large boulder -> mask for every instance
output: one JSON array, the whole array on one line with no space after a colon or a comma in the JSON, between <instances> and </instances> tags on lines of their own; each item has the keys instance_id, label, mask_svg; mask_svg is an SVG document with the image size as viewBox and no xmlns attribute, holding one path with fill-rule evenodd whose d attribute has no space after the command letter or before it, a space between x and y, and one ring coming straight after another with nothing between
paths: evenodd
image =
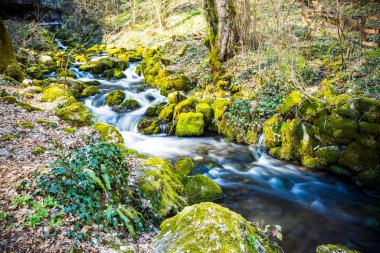
<instances>
[{"instance_id":1,"label":"large boulder","mask_svg":"<svg viewBox=\"0 0 380 253\"><path fill-rule=\"evenodd\" d=\"M56 116L63 120L67 122L72 126L78 126L78 127L91 125L90 124L92 117L92 116L90 112L85 106L82 102L77 102L61 109L56 112Z\"/></svg>"},{"instance_id":2,"label":"large boulder","mask_svg":"<svg viewBox=\"0 0 380 253\"><path fill-rule=\"evenodd\" d=\"M267 253L276 252L270 247L268 239L260 237L256 229L252 226L240 215L232 211L217 204L207 202L187 207L181 212L175 216L164 221L160 226L161 231L154 239L153 244L155 253L194 252L235 252L248 253L265 252Z\"/></svg>"},{"instance_id":3,"label":"large boulder","mask_svg":"<svg viewBox=\"0 0 380 253\"><path fill-rule=\"evenodd\" d=\"M203 175L199 174L194 176L187 176L186 181L185 189L189 204L193 204L200 203L206 201L214 201L222 198L223 194L221 189L219 185L218 185L213 181L209 178Z\"/></svg>"},{"instance_id":4,"label":"large boulder","mask_svg":"<svg viewBox=\"0 0 380 253\"><path fill-rule=\"evenodd\" d=\"M150 135L159 134L160 132L160 127L158 121L154 119L148 118L144 118L140 120L137 126L139 132L145 135Z\"/></svg>"},{"instance_id":5,"label":"large boulder","mask_svg":"<svg viewBox=\"0 0 380 253\"><path fill-rule=\"evenodd\" d=\"M86 63L85 63L79 67L80 72L81 71L85 71L90 72L96 74L102 74L104 71L106 67L105 63L102 61L91 61Z\"/></svg>"},{"instance_id":6,"label":"large boulder","mask_svg":"<svg viewBox=\"0 0 380 253\"><path fill-rule=\"evenodd\" d=\"M115 106L120 105L124 100L126 96L126 95L123 91L119 90L112 90L107 96L105 100L105 104L106 104L112 107Z\"/></svg>"},{"instance_id":7,"label":"large boulder","mask_svg":"<svg viewBox=\"0 0 380 253\"><path fill-rule=\"evenodd\" d=\"M122 136L118 130L114 127L110 125L102 123L98 123L94 125L93 128L94 129L100 133L100 140L104 142L117 144L118 143L124 143L124 140Z\"/></svg>"}]
</instances>

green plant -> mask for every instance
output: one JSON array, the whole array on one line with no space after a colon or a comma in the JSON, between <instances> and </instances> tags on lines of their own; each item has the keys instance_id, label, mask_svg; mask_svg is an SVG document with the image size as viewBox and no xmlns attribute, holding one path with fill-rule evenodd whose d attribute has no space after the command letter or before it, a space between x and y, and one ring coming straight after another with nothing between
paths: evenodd
<instances>
[{"instance_id":1,"label":"green plant","mask_svg":"<svg viewBox=\"0 0 380 253\"><path fill-rule=\"evenodd\" d=\"M29 199L29 197L24 195L20 196L16 196L12 199L12 203L13 207L23 206L26 205Z\"/></svg>"}]
</instances>

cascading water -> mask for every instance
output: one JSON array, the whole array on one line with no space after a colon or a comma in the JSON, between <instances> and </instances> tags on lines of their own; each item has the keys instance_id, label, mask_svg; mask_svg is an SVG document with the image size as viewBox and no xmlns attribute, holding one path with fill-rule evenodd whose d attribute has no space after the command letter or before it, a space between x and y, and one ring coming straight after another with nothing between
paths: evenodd
<instances>
[{"instance_id":1,"label":"cascading water","mask_svg":"<svg viewBox=\"0 0 380 253\"><path fill-rule=\"evenodd\" d=\"M202 173L212 179L222 187L225 194L224 205L244 216L249 220L263 220L269 224L280 224L284 229L284 242L279 243L286 252L314 252L316 245L327 243L339 243L363 250L363 252L379 252L380 246L380 217L379 213L380 207L379 198L371 196L352 184L343 182L320 171L303 170L298 166L274 159L263 152L263 140L261 136L258 148L227 142L221 137L178 138L164 135L144 136L138 133L137 125L147 108L166 101L166 97L162 96L157 89L145 89L142 85L142 78L135 74L136 64L131 64L124 72L126 78L116 81L108 81L101 79L95 79L91 74L79 71L79 64L75 64L71 69L81 81L96 80L100 82L100 94L87 98L83 101L86 106L104 122L111 124L117 127L123 136L127 147L148 155L160 157L173 161L183 157L192 157L196 163L195 173ZM132 112L122 113L114 112L108 105L103 105L106 95L114 89L123 90L128 98L134 98L141 104L141 108ZM103 55L95 58L97 60L108 56ZM307 138L307 133L303 136Z\"/></svg>"}]
</instances>

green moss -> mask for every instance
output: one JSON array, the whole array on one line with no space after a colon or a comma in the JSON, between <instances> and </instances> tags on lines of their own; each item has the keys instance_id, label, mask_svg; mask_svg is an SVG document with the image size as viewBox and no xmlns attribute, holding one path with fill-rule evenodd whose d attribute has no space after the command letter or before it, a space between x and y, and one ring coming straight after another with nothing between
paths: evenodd
<instances>
[{"instance_id":1,"label":"green moss","mask_svg":"<svg viewBox=\"0 0 380 253\"><path fill-rule=\"evenodd\" d=\"M28 88L28 92L29 91L33 93L39 94L43 92L43 88L38 86L31 86Z\"/></svg>"},{"instance_id":2,"label":"green moss","mask_svg":"<svg viewBox=\"0 0 380 253\"><path fill-rule=\"evenodd\" d=\"M373 99L364 97L358 99L355 104L355 107L359 109L360 115L362 116L362 120L372 123L380 123L380 100Z\"/></svg>"},{"instance_id":3,"label":"green moss","mask_svg":"<svg viewBox=\"0 0 380 253\"><path fill-rule=\"evenodd\" d=\"M45 89L41 98L41 101L44 102L51 102L55 100L60 97L67 96L68 96L68 92L65 90L59 87L54 86Z\"/></svg>"},{"instance_id":4,"label":"green moss","mask_svg":"<svg viewBox=\"0 0 380 253\"><path fill-rule=\"evenodd\" d=\"M14 78L15 80L22 81L24 78L24 71L23 73L22 69L18 63L13 63L9 65L8 65L6 69L5 74L9 76L10 77Z\"/></svg>"},{"instance_id":5,"label":"green moss","mask_svg":"<svg viewBox=\"0 0 380 253\"><path fill-rule=\"evenodd\" d=\"M57 76L62 77L67 77L76 78L76 76L71 70L62 68L58 68L56 72Z\"/></svg>"},{"instance_id":6,"label":"green moss","mask_svg":"<svg viewBox=\"0 0 380 253\"><path fill-rule=\"evenodd\" d=\"M38 107L33 106L27 103L21 102L17 102L17 104L16 105L28 111L28 112L37 111L42 111L44 110Z\"/></svg>"},{"instance_id":7,"label":"green moss","mask_svg":"<svg viewBox=\"0 0 380 253\"><path fill-rule=\"evenodd\" d=\"M301 143L302 138L303 140L303 132L301 124L298 119L295 119L285 126L281 128L282 142L281 148L280 155L281 158L287 160L297 160L299 157L299 150Z\"/></svg>"},{"instance_id":8,"label":"green moss","mask_svg":"<svg viewBox=\"0 0 380 253\"><path fill-rule=\"evenodd\" d=\"M84 71L89 72L96 74L102 74L104 71L106 67L106 66L103 61L99 60L100 61L93 61L87 62L80 66L79 69L80 71Z\"/></svg>"},{"instance_id":9,"label":"green moss","mask_svg":"<svg viewBox=\"0 0 380 253\"><path fill-rule=\"evenodd\" d=\"M101 137L100 136L100 140L104 142L117 144L118 143L124 143L124 140L122 136L118 130L114 127L110 125L102 123L96 123L93 127L93 129L99 132Z\"/></svg>"},{"instance_id":10,"label":"green moss","mask_svg":"<svg viewBox=\"0 0 380 253\"><path fill-rule=\"evenodd\" d=\"M281 145L281 122L279 114L276 114L264 122L263 128L265 139L264 143L266 147L270 149Z\"/></svg>"},{"instance_id":11,"label":"green moss","mask_svg":"<svg viewBox=\"0 0 380 253\"><path fill-rule=\"evenodd\" d=\"M142 72L141 65L137 65L139 66L136 66L135 72L138 76L142 76Z\"/></svg>"},{"instance_id":12,"label":"green moss","mask_svg":"<svg viewBox=\"0 0 380 253\"><path fill-rule=\"evenodd\" d=\"M189 47L189 44L185 44L178 52L177 55L181 57L182 56L184 55L186 51Z\"/></svg>"},{"instance_id":13,"label":"green moss","mask_svg":"<svg viewBox=\"0 0 380 253\"><path fill-rule=\"evenodd\" d=\"M140 120L137 126L139 132L145 135L149 135L158 134L160 133L160 127L158 121L154 119L146 118L144 118Z\"/></svg>"},{"instance_id":14,"label":"green moss","mask_svg":"<svg viewBox=\"0 0 380 253\"><path fill-rule=\"evenodd\" d=\"M196 105L196 112L198 113L202 113L204 117L204 121L206 125L208 125L212 122L213 116L213 111L211 107L208 103L200 103Z\"/></svg>"},{"instance_id":15,"label":"green moss","mask_svg":"<svg viewBox=\"0 0 380 253\"><path fill-rule=\"evenodd\" d=\"M124 112L136 110L140 108L141 106L139 102L137 100L133 99L128 99L126 100L118 106L112 109L115 111L122 113Z\"/></svg>"},{"instance_id":16,"label":"green moss","mask_svg":"<svg viewBox=\"0 0 380 253\"><path fill-rule=\"evenodd\" d=\"M43 75L41 70L39 66L34 66L30 67L26 69L26 73L31 77L35 79L41 79Z\"/></svg>"},{"instance_id":17,"label":"green moss","mask_svg":"<svg viewBox=\"0 0 380 253\"><path fill-rule=\"evenodd\" d=\"M17 125L15 126L29 129L33 129L35 127L29 122L19 122L15 124Z\"/></svg>"},{"instance_id":18,"label":"green moss","mask_svg":"<svg viewBox=\"0 0 380 253\"><path fill-rule=\"evenodd\" d=\"M112 107L118 105L120 105L124 100L126 96L126 95L123 91L119 90L112 90L107 96L105 100L105 104L106 104Z\"/></svg>"},{"instance_id":19,"label":"green moss","mask_svg":"<svg viewBox=\"0 0 380 253\"><path fill-rule=\"evenodd\" d=\"M82 55L76 55L74 58L76 62L80 62L83 63L87 61L88 60L86 56Z\"/></svg>"},{"instance_id":20,"label":"green moss","mask_svg":"<svg viewBox=\"0 0 380 253\"><path fill-rule=\"evenodd\" d=\"M376 123L368 123L363 121L359 123L359 129L361 133L371 135L380 135L380 124Z\"/></svg>"},{"instance_id":21,"label":"green moss","mask_svg":"<svg viewBox=\"0 0 380 253\"><path fill-rule=\"evenodd\" d=\"M309 97L304 99L303 99L298 108L296 114L297 117L301 118L306 121L311 123L315 120L314 119L319 117L325 114L326 113L325 108L326 107L324 103L318 99L313 97Z\"/></svg>"},{"instance_id":22,"label":"green moss","mask_svg":"<svg viewBox=\"0 0 380 253\"><path fill-rule=\"evenodd\" d=\"M203 134L204 130L204 118L202 113L196 113L191 112L187 113L180 113L176 128L176 136L181 136L179 137L188 136L199 136Z\"/></svg>"},{"instance_id":23,"label":"green moss","mask_svg":"<svg viewBox=\"0 0 380 253\"><path fill-rule=\"evenodd\" d=\"M230 125L229 122L228 114L224 114L224 115L220 121L219 121L217 125L218 129L218 133L228 137L230 140L234 140L236 136L235 128Z\"/></svg>"},{"instance_id":24,"label":"green moss","mask_svg":"<svg viewBox=\"0 0 380 253\"><path fill-rule=\"evenodd\" d=\"M14 64L17 63L10 37L4 25L2 18L0 16L0 56L1 54L0 61L0 73L1 73L5 72L7 68L10 64Z\"/></svg>"},{"instance_id":25,"label":"green moss","mask_svg":"<svg viewBox=\"0 0 380 253\"><path fill-rule=\"evenodd\" d=\"M82 97L86 97L93 96L99 93L99 89L95 86L90 86L86 88L82 91L81 95Z\"/></svg>"},{"instance_id":26,"label":"green moss","mask_svg":"<svg viewBox=\"0 0 380 253\"><path fill-rule=\"evenodd\" d=\"M139 173L138 183L144 197L153 202L153 207L157 213L163 217L174 215L182 209L185 203L181 197L184 193L184 187L179 178L173 171L172 165L167 161L157 158L149 158L144 163L139 166Z\"/></svg>"},{"instance_id":27,"label":"green moss","mask_svg":"<svg viewBox=\"0 0 380 253\"><path fill-rule=\"evenodd\" d=\"M328 169L330 172L336 175L344 177L348 177L352 176L352 173L348 170L342 167L337 165L332 165L334 166L330 166Z\"/></svg>"},{"instance_id":28,"label":"green moss","mask_svg":"<svg viewBox=\"0 0 380 253\"><path fill-rule=\"evenodd\" d=\"M53 128L56 128L58 126L56 122L43 119L37 119L36 122L37 123L44 126L49 126Z\"/></svg>"},{"instance_id":29,"label":"green moss","mask_svg":"<svg viewBox=\"0 0 380 253\"><path fill-rule=\"evenodd\" d=\"M74 134L75 133L75 129L71 127L63 127L62 130L70 134Z\"/></svg>"},{"instance_id":30,"label":"green moss","mask_svg":"<svg viewBox=\"0 0 380 253\"><path fill-rule=\"evenodd\" d=\"M182 101L178 104L176 106L174 110L174 120L178 120L178 116L182 113L184 113L192 111L195 109L195 106L197 102L197 99L194 97L190 97Z\"/></svg>"},{"instance_id":31,"label":"green moss","mask_svg":"<svg viewBox=\"0 0 380 253\"><path fill-rule=\"evenodd\" d=\"M88 109L85 107L83 103L78 102L66 107L65 107L61 109L56 112L56 116L63 120L67 122L72 126L78 126L78 127L91 125L90 124L92 117L92 116Z\"/></svg>"},{"instance_id":32,"label":"green moss","mask_svg":"<svg viewBox=\"0 0 380 253\"><path fill-rule=\"evenodd\" d=\"M322 116L316 119L314 123L314 127L317 138L324 144L348 144L352 142L358 135L357 130L358 132L358 123L351 119L346 119L334 114L327 116Z\"/></svg>"},{"instance_id":33,"label":"green moss","mask_svg":"<svg viewBox=\"0 0 380 253\"><path fill-rule=\"evenodd\" d=\"M244 141L246 142L244 143L251 144L257 144L259 137L259 133L253 130L248 130L245 135Z\"/></svg>"},{"instance_id":34,"label":"green moss","mask_svg":"<svg viewBox=\"0 0 380 253\"><path fill-rule=\"evenodd\" d=\"M121 79L126 77L125 74L118 69L114 68L114 69L105 70L103 73L103 76L108 79Z\"/></svg>"},{"instance_id":35,"label":"green moss","mask_svg":"<svg viewBox=\"0 0 380 253\"><path fill-rule=\"evenodd\" d=\"M359 251L353 250L346 247L342 245L325 244L327 245L322 245L318 246L315 252L316 253L360 253Z\"/></svg>"},{"instance_id":36,"label":"green moss","mask_svg":"<svg viewBox=\"0 0 380 253\"><path fill-rule=\"evenodd\" d=\"M215 120L220 120L225 112L226 112L231 104L229 101L222 99L218 99L216 100L215 100L212 106L212 107L214 111L214 116Z\"/></svg>"},{"instance_id":37,"label":"green moss","mask_svg":"<svg viewBox=\"0 0 380 253\"><path fill-rule=\"evenodd\" d=\"M370 148L365 147L356 142L352 142L348 147L341 155L338 163L349 168L355 171L359 171L367 169L371 169L374 168L380 164L380 159L379 152Z\"/></svg>"},{"instance_id":38,"label":"green moss","mask_svg":"<svg viewBox=\"0 0 380 253\"><path fill-rule=\"evenodd\" d=\"M301 92L299 91L294 91L290 93L287 98L284 99L284 100L277 110L280 114L284 116L290 113L291 110L301 103L302 99Z\"/></svg>"},{"instance_id":39,"label":"green moss","mask_svg":"<svg viewBox=\"0 0 380 253\"><path fill-rule=\"evenodd\" d=\"M194 167L194 164L191 158L182 158L174 164L174 168L173 168L175 173L180 176L181 179L186 178L184 177L190 175Z\"/></svg>"},{"instance_id":40,"label":"green moss","mask_svg":"<svg viewBox=\"0 0 380 253\"><path fill-rule=\"evenodd\" d=\"M228 209L217 204L207 202L187 207L180 213L174 217L166 220L160 226L161 231L153 240L154 252L161 252L169 253L180 252L227 252L254 253L263 252L270 253L275 251L270 248L268 239L262 238L259 236L255 228L250 225L241 215L233 212ZM248 238L256 243L249 243Z\"/></svg>"},{"instance_id":41,"label":"green moss","mask_svg":"<svg viewBox=\"0 0 380 253\"><path fill-rule=\"evenodd\" d=\"M36 156L40 156L39 155L44 153L45 152L45 148L41 147L38 147L34 149L33 148L32 155Z\"/></svg>"},{"instance_id":42,"label":"green moss","mask_svg":"<svg viewBox=\"0 0 380 253\"><path fill-rule=\"evenodd\" d=\"M145 116L154 117L158 116L163 110L165 108L164 104L157 104L159 105L155 105L148 107L144 114ZM173 110L174 112L174 107ZM171 120L170 118L169 120Z\"/></svg>"},{"instance_id":43,"label":"green moss","mask_svg":"<svg viewBox=\"0 0 380 253\"><path fill-rule=\"evenodd\" d=\"M358 176L359 181L366 187L376 188L379 189L380 187L380 169L369 169L371 170L366 170L360 173Z\"/></svg>"},{"instance_id":44,"label":"green moss","mask_svg":"<svg viewBox=\"0 0 380 253\"><path fill-rule=\"evenodd\" d=\"M3 96L5 97L1 97L0 100L8 104L13 104L17 103L17 99L15 97L11 96Z\"/></svg>"},{"instance_id":45,"label":"green moss","mask_svg":"<svg viewBox=\"0 0 380 253\"><path fill-rule=\"evenodd\" d=\"M164 107L162 111L159 114L159 119L165 121L171 121L173 119L175 107L176 107L176 104L169 104L168 106Z\"/></svg>"},{"instance_id":46,"label":"green moss","mask_svg":"<svg viewBox=\"0 0 380 253\"><path fill-rule=\"evenodd\" d=\"M186 96L182 95L184 94L178 91L174 91L176 92L173 92L169 94L168 93L167 99L168 97L168 103L170 104L175 103L173 104L177 104L186 98L184 97Z\"/></svg>"},{"instance_id":47,"label":"green moss","mask_svg":"<svg viewBox=\"0 0 380 253\"><path fill-rule=\"evenodd\" d=\"M19 138L15 135L11 134L4 134L6 135L2 135L0 138L1 141L9 141Z\"/></svg>"},{"instance_id":48,"label":"green moss","mask_svg":"<svg viewBox=\"0 0 380 253\"><path fill-rule=\"evenodd\" d=\"M323 147L315 151L315 155L319 160L321 164L327 166L325 165L335 164L339 159L340 155L340 151L338 147L336 146L331 146L327 147Z\"/></svg>"},{"instance_id":49,"label":"green moss","mask_svg":"<svg viewBox=\"0 0 380 253\"><path fill-rule=\"evenodd\" d=\"M185 75L184 74L180 74L180 75L170 78L161 78L157 80L158 85L155 86L160 89L163 94L168 94L172 91L186 91L190 90L190 86L191 82L189 78Z\"/></svg>"},{"instance_id":50,"label":"green moss","mask_svg":"<svg viewBox=\"0 0 380 253\"><path fill-rule=\"evenodd\" d=\"M200 175L190 176L186 177L186 182L185 189L189 204L195 204L207 201L214 201L223 197L222 189L213 181L207 177L199 174Z\"/></svg>"}]
</instances>

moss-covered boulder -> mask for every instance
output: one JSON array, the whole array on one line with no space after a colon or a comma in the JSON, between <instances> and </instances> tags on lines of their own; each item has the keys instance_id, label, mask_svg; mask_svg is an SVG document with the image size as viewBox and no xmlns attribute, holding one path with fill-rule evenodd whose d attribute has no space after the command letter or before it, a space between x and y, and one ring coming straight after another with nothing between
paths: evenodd
<instances>
[{"instance_id":1,"label":"moss-covered boulder","mask_svg":"<svg viewBox=\"0 0 380 253\"><path fill-rule=\"evenodd\" d=\"M380 166L379 168L366 170L359 173L358 178L358 179L361 183L363 185L366 187L373 188L377 190L379 190L380 188Z\"/></svg>"},{"instance_id":2,"label":"moss-covered boulder","mask_svg":"<svg viewBox=\"0 0 380 253\"><path fill-rule=\"evenodd\" d=\"M359 131L364 134L369 135L379 136L380 134L380 124L378 123L370 123L366 122L362 121L364 122L359 122Z\"/></svg>"},{"instance_id":3,"label":"moss-covered boulder","mask_svg":"<svg viewBox=\"0 0 380 253\"><path fill-rule=\"evenodd\" d=\"M182 113L184 113L194 111L196 103L197 103L197 99L194 97L192 96L182 101L178 104L176 106L174 109L174 120L178 120L178 116Z\"/></svg>"},{"instance_id":4,"label":"moss-covered boulder","mask_svg":"<svg viewBox=\"0 0 380 253\"><path fill-rule=\"evenodd\" d=\"M103 74L104 77L108 79L121 79L126 77L125 74L118 69L116 68L112 68L114 69L109 69L104 71Z\"/></svg>"},{"instance_id":5,"label":"moss-covered boulder","mask_svg":"<svg viewBox=\"0 0 380 253\"><path fill-rule=\"evenodd\" d=\"M119 105L123 102L126 96L126 95L123 91L119 90L112 90L107 96L105 100L105 104L111 106L111 107Z\"/></svg>"},{"instance_id":6,"label":"moss-covered boulder","mask_svg":"<svg viewBox=\"0 0 380 253\"><path fill-rule=\"evenodd\" d=\"M372 169L377 167L380 163L380 153L376 150L369 148L364 147L356 142L352 142L348 147L341 155L339 160L339 164L346 166L355 171L361 171L367 169Z\"/></svg>"},{"instance_id":7,"label":"moss-covered boulder","mask_svg":"<svg viewBox=\"0 0 380 253\"><path fill-rule=\"evenodd\" d=\"M182 92L176 91L174 92L173 92L169 94L168 93L167 99L168 97L168 103L171 104L177 104L186 98Z\"/></svg>"},{"instance_id":8,"label":"moss-covered boulder","mask_svg":"<svg viewBox=\"0 0 380 253\"><path fill-rule=\"evenodd\" d=\"M36 107L30 104L23 102L17 102L16 105L28 111L28 112L37 111L42 111L44 110L38 107Z\"/></svg>"},{"instance_id":9,"label":"moss-covered boulder","mask_svg":"<svg viewBox=\"0 0 380 253\"><path fill-rule=\"evenodd\" d=\"M99 93L99 88L98 88L95 86L90 86L86 88L82 91L81 96L84 97L88 97L93 96Z\"/></svg>"},{"instance_id":10,"label":"moss-covered boulder","mask_svg":"<svg viewBox=\"0 0 380 253\"><path fill-rule=\"evenodd\" d=\"M288 114L294 108L301 103L302 99L301 92L299 91L293 91L285 98L283 102L277 109L278 113L279 113L284 116Z\"/></svg>"},{"instance_id":11,"label":"moss-covered boulder","mask_svg":"<svg viewBox=\"0 0 380 253\"><path fill-rule=\"evenodd\" d=\"M118 130L114 127L110 125L102 123L97 123L93 126L93 130L94 129L100 133L100 140L104 142L117 144L118 143L124 143L124 140L122 136Z\"/></svg>"},{"instance_id":12,"label":"moss-covered boulder","mask_svg":"<svg viewBox=\"0 0 380 253\"><path fill-rule=\"evenodd\" d=\"M165 121L169 121L173 120L175 107L176 107L176 104L169 104L168 106L164 107L160 113L159 114L159 119Z\"/></svg>"},{"instance_id":13,"label":"moss-covered boulder","mask_svg":"<svg viewBox=\"0 0 380 253\"><path fill-rule=\"evenodd\" d=\"M140 120L137 126L139 132L145 135L150 135L159 134L160 132L160 127L158 121L155 119L148 118L144 118Z\"/></svg>"},{"instance_id":14,"label":"moss-covered boulder","mask_svg":"<svg viewBox=\"0 0 380 253\"><path fill-rule=\"evenodd\" d=\"M90 112L85 106L82 102L78 102L61 109L56 112L56 116L63 120L67 122L72 126L78 126L78 127L91 125L90 124L92 116Z\"/></svg>"},{"instance_id":15,"label":"moss-covered boulder","mask_svg":"<svg viewBox=\"0 0 380 253\"><path fill-rule=\"evenodd\" d=\"M222 198L223 194L221 188L213 181L209 178L203 175L198 174L198 175L186 177L185 189L189 204L194 204L203 202L208 201L214 201Z\"/></svg>"},{"instance_id":16,"label":"moss-covered boulder","mask_svg":"<svg viewBox=\"0 0 380 253\"><path fill-rule=\"evenodd\" d=\"M50 102L54 101L58 98L66 96L69 96L69 94L67 90L66 89L55 86L47 88L43 91L43 93L41 99L42 102Z\"/></svg>"},{"instance_id":17,"label":"moss-covered boulder","mask_svg":"<svg viewBox=\"0 0 380 253\"><path fill-rule=\"evenodd\" d=\"M160 225L161 231L153 240L154 253L195 252L225 252L256 253L263 252L270 253L275 251L270 248L268 240L259 236L256 229L249 224L242 216L228 209L217 204L207 202L187 207L176 216L166 220ZM256 243L249 243L253 241Z\"/></svg>"},{"instance_id":18,"label":"moss-covered boulder","mask_svg":"<svg viewBox=\"0 0 380 253\"><path fill-rule=\"evenodd\" d=\"M34 66L30 67L26 69L26 73L31 77L35 79L41 79L43 75L40 67L38 66Z\"/></svg>"},{"instance_id":19,"label":"moss-covered boulder","mask_svg":"<svg viewBox=\"0 0 380 253\"><path fill-rule=\"evenodd\" d=\"M12 78L16 79L14 80L22 81L24 79L25 75L22 69L18 63L13 63L9 65L8 65L5 71L5 74Z\"/></svg>"},{"instance_id":20,"label":"moss-covered boulder","mask_svg":"<svg viewBox=\"0 0 380 253\"><path fill-rule=\"evenodd\" d=\"M16 97L10 96L3 96L5 97L1 97L0 100L8 104L13 104L17 103L17 101Z\"/></svg>"},{"instance_id":21,"label":"moss-covered boulder","mask_svg":"<svg viewBox=\"0 0 380 253\"><path fill-rule=\"evenodd\" d=\"M295 119L284 125L281 128L282 142L281 146L280 155L281 158L287 160L297 160L299 157L299 153L298 153L303 135L302 125L298 119Z\"/></svg>"},{"instance_id":22,"label":"moss-covered boulder","mask_svg":"<svg viewBox=\"0 0 380 253\"><path fill-rule=\"evenodd\" d=\"M326 114L326 108L325 110L326 105L320 100L316 98L312 97L306 97L308 98L304 98L297 109L296 114L297 117L302 119L310 123L314 122L315 118L317 118L321 116Z\"/></svg>"},{"instance_id":23,"label":"moss-covered boulder","mask_svg":"<svg viewBox=\"0 0 380 253\"><path fill-rule=\"evenodd\" d=\"M202 113L204 117L204 121L206 125L208 125L212 122L213 118L213 111L211 107L208 103L204 103L204 102L196 105L196 112L198 113Z\"/></svg>"},{"instance_id":24,"label":"moss-covered boulder","mask_svg":"<svg viewBox=\"0 0 380 253\"><path fill-rule=\"evenodd\" d=\"M157 86L165 96L168 94L172 91L188 91L190 88L191 81L190 80L186 75L182 74L179 75L171 78L166 78L157 80L158 86Z\"/></svg>"},{"instance_id":25,"label":"moss-covered boulder","mask_svg":"<svg viewBox=\"0 0 380 253\"><path fill-rule=\"evenodd\" d=\"M139 109L141 106L139 102L137 100L133 99L129 98L131 99L127 99L118 106L114 107L113 110L117 112L122 113L129 111L133 111Z\"/></svg>"},{"instance_id":26,"label":"moss-covered boulder","mask_svg":"<svg viewBox=\"0 0 380 253\"><path fill-rule=\"evenodd\" d=\"M315 252L316 253L360 253L360 252L349 248L342 245L341 245L325 244L327 245L322 245L318 246Z\"/></svg>"},{"instance_id":27,"label":"moss-covered boulder","mask_svg":"<svg viewBox=\"0 0 380 253\"><path fill-rule=\"evenodd\" d=\"M182 178L186 178L184 177L190 175L194 167L194 164L191 158L183 158L181 159L175 163L173 168L175 173L181 177Z\"/></svg>"},{"instance_id":28,"label":"moss-covered boulder","mask_svg":"<svg viewBox=\"0 0 380 253\"><path fill-rule=\"evenodd\" d=\"M99 60L100 61L93 61L87 62L80 66L79 69L80 71L84 71L89 72L96 74L102 74L106 68L106 66L103 61Z\"/></svg>"},{"instance_id":29,"label":"moss-covered boulder","mask_svg":"<svg viewBox=\"0 0 380 253\"><path fill-rule=\"evenodd\" d=\"M323 147L315 151L315 155L319 160L321 164L327 166L325 165L336 164L340 157L340 150L338 146L326 146L328 147Z\"/></svg>"},{"instance_id":30,"label":"moss-covered boulder","mask_svg":"<svg viewBox=\"0 0 380 253\"><path fill-rule=\"evenodd\" d=\"M159 115L165 107L165 104L167 103L162 103L160 104L159 104L148 107L144 114L146 116L151 117L155 117ZM166 121L170 121L172 119L167 120L166 117L164 117L161 119L164 120L163 118L165 118L165 122ZM173 109L174 111L174 108Z\"/></svg>"},{"instance_id":31,"label":"moss-covered boulder","mask_svg":"<svg viewBox=\"0 0 380 253\"><path fill-rule=\"evenodd\" d=\"M184 198L180 197L184 195L184 187L178 176L173 171L172 165L167 161L157 158L150 158L140 165L138 171L138 183L141 189L142 194L148 199L153 202L153 207L157 213L163 217L174 215L184 207L185 203Z\"/></svg>"},{"instance_id":32,"label":"moss-covered boulder","mask_svg":"<svg viewBox=\"0 0 380 253\"><path fill-rule=\"evenodd\" d=\"M355 105L359 110L361 116L362 114L362 119L367 122L374 123L380 123L380 100L365 97L361 97L361 98L357 100Z\"/></svg>"},{"instance_id":33,"label":"moss-covered boulder","mask_svg":"<svg viewBox=\"0 0 380 253\"><path fill-rule=\"evenodd\" d=\"M278 147L281 143L281 127L282 123L280 119L281 116L278 114L276 114L264 122L263 128L265 140L264 143L266 147L270 149L271 148Z\"/></svg>"},{"instance_id":34,"label":"moss-covered boulder","mask_svg":"<svg viewBox=\"0 0 380 253\"><path fill-rule=\"evenodd\" d=\"M182 137L185 136L199 136L203 134L204 130L204 117L202 113L196 113L191 112L187 113L180 113L176 128L176 136Z\"/></svg>"},{"instance_id":35,"label":"moss-covered boulder","mask_svg":"<svg viewBox=\"0 0 380 253\"><path fill-rule=\"evenodd\" d=\"M214 116L215 120L221 120L224 114L228 109L231 103L229 101L222 99L216 99L212 105L212 109L214 110Z\"/></svg>"}]
</instances>

